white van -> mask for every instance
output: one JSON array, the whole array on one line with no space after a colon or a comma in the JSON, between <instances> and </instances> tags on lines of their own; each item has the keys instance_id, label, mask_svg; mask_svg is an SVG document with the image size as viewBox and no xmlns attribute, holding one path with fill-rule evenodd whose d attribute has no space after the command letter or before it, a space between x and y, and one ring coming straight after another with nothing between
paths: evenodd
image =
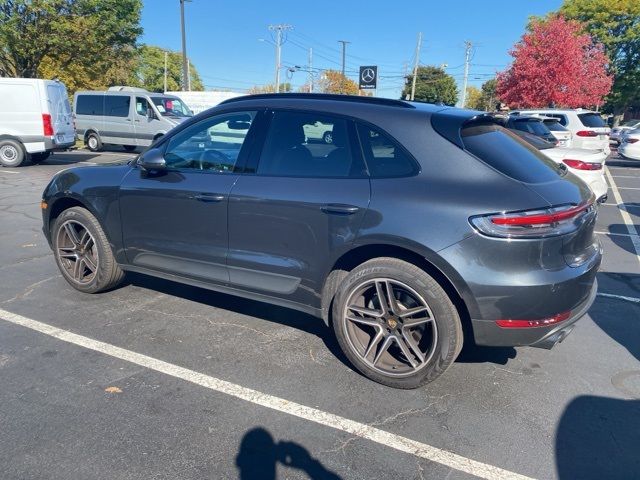
<instances>
[{"instance_id":1,"label":"white van","mask_svg":"<svg viewBox=\"0 0 640 480\"><path fill-rule=\"evenodd\" d=\"M557 118L560 124L568 129L572 134L572 147L593 150L602 150L608 155L610 152L609 137L610 129L605 123L599 113L583 109L528 109L511 112L512 114L533 115L542 115L548 117Z\"/></svg>"},{"instance_id":2,"label":"white van","mask_svg":"<svg viewBox=\"0 0 640 480\"><path fill-rule=\"evenodd\" d=\"M127 151L132 151L137 147L146 147L180 123L194 115L182 100L174 96L150 92L136 87L118 86L105 91L85 91L77 92L74 97L74 108L78 139L83 140L89 150L98 151L102 149L103 144L122 145Z\"/></svg>"},{"instance_id":3,"label":"white van","mask_svg":"<svg viewBox=\"0 0 640 480\"><path fill-rule=\"evenodd\" d=\"M75 144L75 128L65 85L57 80L29 79L24 78L0 78L0 165L7 167L18 167L27 159L36 164L46 159L52 151L69 148Z\"/></svg>"}]
</instances>

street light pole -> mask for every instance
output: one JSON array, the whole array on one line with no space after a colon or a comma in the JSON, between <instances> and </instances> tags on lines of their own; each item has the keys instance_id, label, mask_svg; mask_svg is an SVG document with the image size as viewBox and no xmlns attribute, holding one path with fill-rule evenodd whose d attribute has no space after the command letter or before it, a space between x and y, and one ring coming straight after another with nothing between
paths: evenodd
<instances>
[{"instance_id":1,"label":"street light pole","mask_svg":"<svg viewBox=\"0 0 640 480\"><path fill-rule=\"evenodd\" d=\"M186 46L185 20L184 17L184 3L191 0L180 0L181 26L182 43L182 47L183 65L182 64L183 75L182 90L185 91L187 90L188 80L188 68Z\"/></svg>"},{"instance_id":2,"label":"street light pole","mask_svg":"<svg viewBox=\"0 0 640 480\"><path fill-rule=\"evenodd\" d=\"M339 93L344 93L345 81L345 71L346 49L346 45L352 42L342 40L338 40L338 42L342 44L342 65L341 72L342 76L341 81L341 92Z\"/></svg>"}]
</instances>

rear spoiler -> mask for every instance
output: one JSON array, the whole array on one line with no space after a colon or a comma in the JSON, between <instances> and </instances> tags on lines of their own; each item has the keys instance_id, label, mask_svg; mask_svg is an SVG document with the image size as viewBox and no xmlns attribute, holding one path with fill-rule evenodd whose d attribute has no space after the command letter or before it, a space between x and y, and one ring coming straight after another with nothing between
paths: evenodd
<instances>
[{"instance_id":1,"label":"rear spoiler","mask_svg":"<svg viewBox=\"0 0 640 480\"><path fill-rule=\"evenodd\" d=\"M435 131L459 147L464 148L461 136L461 130L465 127L476 125L496 124L503 125L506 120L506 116L500 114L459 109L446 109L431 114L431 124Z\"/></svg>"}]
</instances>

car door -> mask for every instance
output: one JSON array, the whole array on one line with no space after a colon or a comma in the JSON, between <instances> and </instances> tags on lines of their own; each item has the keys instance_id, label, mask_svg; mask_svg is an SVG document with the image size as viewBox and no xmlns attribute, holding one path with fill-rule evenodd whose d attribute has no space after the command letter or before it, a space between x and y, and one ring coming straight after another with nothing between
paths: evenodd
<instances>
[{"instance_id":1,"label":"car door","mask_svg":"<svg viewBox=\"0 0 640 480\"><path fill-rule=\"evenodd\" d=\"M238 177L238 170L243 162L256 111L219 114L203 120L179 132L161 146L167 168L154 173L135 168L125 178L121 186L120 202L123 242L127 259L132 266L171 273L204 281L226 282L228 278L226 259L228 248L227 221L228 196ZM222 125L235 135L223 137L214 134Z\"/></svg>"},{"instance_id":2,"label":"car door","mask_svg":"<svg viewBox=\"0 0 640 480\"><path fill-rule=\"evenodd\" d=\"M228 264L231 284L256 292L314 306L320 306L319 295L327 270L340 255L347 250L356 236L368 206L370 194L370 186L360 151L356 144L354 125L350 120L321 113L288 111L272 111L261 154L252 154L248 165L257 165L255 174L241 175L232 190L229 202L229 249ZM333 135L331 144L315 141L305 141L305 129L318 123L327 124Z\"/></svg>"},{"instance_id":3,"label":"car door","mask_svg":"<svg viewBox=\"0 0 640 480\"><path fill-rule=\"evenodd\" d=\"M135 145L142 146L150 146L155 135L158 131L161 122L158 119L156 114L146 98L141 96L135 96L134 116L135 141Z\"/></svg>"}]
</instances>

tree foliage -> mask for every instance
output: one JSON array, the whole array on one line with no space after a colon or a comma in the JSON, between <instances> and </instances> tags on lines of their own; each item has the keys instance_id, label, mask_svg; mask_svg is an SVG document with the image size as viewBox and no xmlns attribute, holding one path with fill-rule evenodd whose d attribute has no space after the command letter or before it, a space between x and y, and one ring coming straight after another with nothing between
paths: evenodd
<instances>
[{"instance_id":1,"label":"tree foliage","mask_svg":"<svg viewBox=\"0 0 640 480\"><path fill-rule=\"evenodd\" d=\"M497 76L497 93L501 100L512 107L542 107L551 105L571 108L593 106L602 104L605 96L609 93L613 80L607 72L608 61L602 45L594 42L588 34L581 33L581 25L575 21L567 20L559 15L542 21L534 20L530 26L530 32L525 34L509 53L514 59L511 66Z\"/></svg>"},{"instance_id":2,"label":"tree foliage","mask_svg":"<svg viewBox=\"0 0 640 480\"><path fill-rule=\"evenodd\" d=\"M142 0L3 0L0 4L0 75L16 77L35 77L58 78L64 81L71 91L80 88L96 88L118 83L125 83L130 74L135 54L136 40L143 31L139 25Z\"/></svg>"},{"instance_id":3,"label":"tree foliage","mask_svg":"<svg viewBox=\"0 0 640 480\"><path fill-rule=\"evenodd\" d=\"M261 86L255 86L249 89L247 93L252 94L271 93L275 93L275 83ZM287 93L292 91L292 85L288 82L280 83L279 93Z\"/></svg>"},{"instance_id":4,"label":"tree foliage","mask_svg":"<svg viewBox=\"0 0 640 480\"><path fill-rule=\"evenodd\" d=\"M141 87L154 92L162 92L164 89L164 73L165 51L167 55L167 91L177 91L182 89L182 54L161 48L156 46L143 45L138 48L133 72L127 84L133 86ZM189 67L191 91L200 91L204 90L204 86L195 66L192 63Z\"/></svg>"},{"instance_id":5,"label":"tree foliage","mask_svg":"<svg viewBox=\"0 0 640 480\"><path fill-rule=\"evenodd\" d=\"M358 95L359 93L359 87L357 83L345 76L341 72L334 70L325 70L320 76L318 83L318 91L319 93Z\"/></svg>"},{"instance_id":6,"label":"tree foliage","mask_svg":"<svg viewBox=\"0 0 640 480\"><path fill-rule=\"evenodd\" d=\"M577 20L583 25L583 29L604 46L605 51L611 62L612 71L615 77L614 83L611 92L607 98L608 105L616 112L620 112L630 105L640 105L640 0L566 0L559 11L565 18Z\"/></svg>"},{"instance_id":7,"label":"tree foliage","mask_svg":"<svg viewBox=\"0 0 640 480\"><path fill-rule=\"evenodd\" d=\"M442 103L448 105L453 105L457 102L458 96L458 91L455 79L444 71L444 69L432 66L419 66L417 72L416 86L415 93L415 100L431 103ZM402 92L402 98L406 98L411 94L413 75L412 73L405 78L405 85Z\"/></svg>"},{"instance_id":8,"label":"tree foliage","mask_svg":"<svg viewBox=\"0 0 640 480\"><path fill-rule=\"evenodd\" d=\"M483 110L482 98L482 94L481 90L474 86L469 86L467 87L465 103L464 107L466 108L478 110Z\"/></svg>"},{"instance_id":9,"label":"tree foliage","mask_svg":"<svg viewBox=\"0 0 640 480\"><path fill-rule=\"evenodd\" d=\"M481 87L481 110L489 111L490 112L495 111L498 102L497 93L496 95L497 80L494 78L483 83Z\"/></svg>"}]
</instances>

